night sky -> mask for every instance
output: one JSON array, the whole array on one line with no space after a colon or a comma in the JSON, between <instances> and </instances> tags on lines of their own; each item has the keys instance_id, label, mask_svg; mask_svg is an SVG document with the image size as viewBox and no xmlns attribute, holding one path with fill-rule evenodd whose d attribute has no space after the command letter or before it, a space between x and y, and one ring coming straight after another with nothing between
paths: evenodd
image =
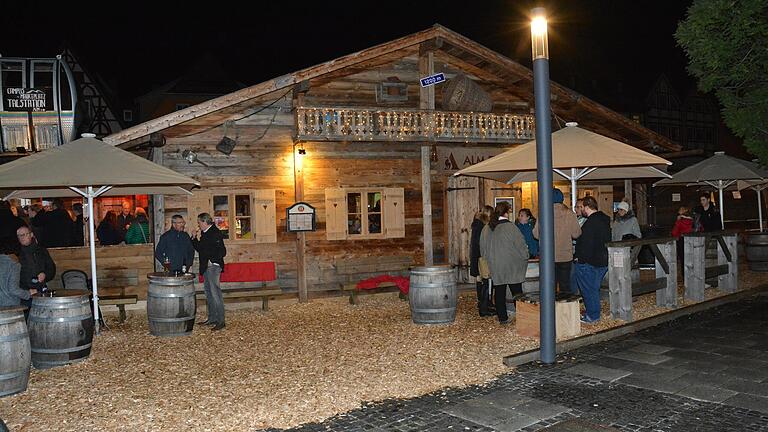
<instances>
[{"instance_id":1,"label":"night sky","mask_svg":"<svg viewBox=\"0 0 768 432\"><path fill-rule=\"evenodd\" d=\"M530 40L527 14L533 6L543 5L550 11L550 54L553 79L597 99L620 86L632 93L645 95L659 74L666 73L683 94L696 84L686 75L684 54L676 45L672 35L691 1L572 0L568 1L481 1L456 2L357 2L347 1L302 3L281 1L259 2L259 7L223 2L198 3L190 2L109 2L109 6L81 6L79 2L58 2L54 6L38 1L5 1L0 17L0 54L7 57L48 57L57 54L63 41L67 40L88 69L101 75L126 106L132 99L183 74L200 55L212 51L233 79L249 85L406 35L439 23L526 65L530 65Z\"/></svg>"}]
</instances>

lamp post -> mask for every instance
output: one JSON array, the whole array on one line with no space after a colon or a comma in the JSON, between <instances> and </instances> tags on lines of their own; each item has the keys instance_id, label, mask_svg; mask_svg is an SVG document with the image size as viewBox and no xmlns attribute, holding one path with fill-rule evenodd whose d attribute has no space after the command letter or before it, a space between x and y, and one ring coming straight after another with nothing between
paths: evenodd
<instances>
[{"instance_id":1,"label":"lamp post","mask_svg":"<svg viewBox=\"0 0 768 432\"><path fill-rule=\"evenodd\" d=\"M546 12L544 8L533 8L531 26L535 108L535 128L537 155L537 174L539 203L540 257L540 357L542 362L548 364L554 363L556 351L554 273L554 223L553 200L553 176L551 134L549 59Z\"/></svg>"}]
</instances>

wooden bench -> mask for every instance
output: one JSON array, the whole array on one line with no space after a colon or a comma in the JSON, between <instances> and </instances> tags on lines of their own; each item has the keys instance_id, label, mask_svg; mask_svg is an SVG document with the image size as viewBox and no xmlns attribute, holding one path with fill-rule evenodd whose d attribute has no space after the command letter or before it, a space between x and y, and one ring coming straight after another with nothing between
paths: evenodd
<instances>
[{"instance_id":1,"label":"wooden bench","mask_svg":"<svg viewBox=\"0 0 768 432\"><path fill-rule=\"evenodd\" d=\"M99 305L114 305L118 307L119 311L119 322L123 323L126 319L125 305L132 304L137 304L138 299L138 295L107 295L103 296L99 296Z\"/></svg>"},{"instance_id":2,"label":"wooden bench","mask_svg":"<svg viewBox=\"0 0 768 432\"><path fill-rule=\"evenodd\" d=\"M231 299L262 299L262 311L269 311L269 299L285 294L277 284L276 266L274 262L258 262L254 263L234 263L226 265L220 283L224 300ZM205 302L206 298L202 283L198 283L196 294L196 301ZM254 273L253 268L246 268L251 265L259 267Z\"/></svg>"},{"instance_id":3,"label":"wooden bench","mask_svg":"<svg viewBox=\"0 0 768 432\"><path fill-rule=\"evenodd\" d=\"M382 282L377 288L367 289L357 289L357 283L341 284L341 292L349 292L349 304L357 305L359 301L358 297L360 296L383 293L400 292L400 291L396 284L392 282ZM399 295L399 299L407 299L407 297L401 293Z\"/></svg>"},{"instance_id":4,"label":"wooden bench","mask_svg":"<svg viewBox=\"0 0 768 432\"><path fill-rule=\"evenodd\" d=\"M275 286L261 284L248 286L238 282L235 287L228 287L226 283L221 283L222 293L224 300L231 299L256 299L260 298L262 301L262 311L269 311L269 300L274 297L282 295L283 291ZM204 291L198 290L196 293L196 301L203 302L207 301Z\"/></svg>"}]
</instances>

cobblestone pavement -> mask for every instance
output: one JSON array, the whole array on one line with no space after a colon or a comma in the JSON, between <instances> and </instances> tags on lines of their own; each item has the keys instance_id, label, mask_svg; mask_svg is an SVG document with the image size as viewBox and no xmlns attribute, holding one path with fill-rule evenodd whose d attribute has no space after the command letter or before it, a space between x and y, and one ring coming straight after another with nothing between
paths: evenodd
<instances>
[{"instance_id":1,"label":"cobblestone pavement","mask_svg":"<svg viewBox=\"0 0 768 432\"><path fill-rule=\"evenodd\" d=\"M448 389L408 400L391 400L371 404L320 423L308 424L292 430L304 432L315 431L580 431L768 431L768 296L762 295L670 322L638 333L580 349L559 357L556 365L527 364L485 385L459 389Z\"/></svg>"}]
</instances>

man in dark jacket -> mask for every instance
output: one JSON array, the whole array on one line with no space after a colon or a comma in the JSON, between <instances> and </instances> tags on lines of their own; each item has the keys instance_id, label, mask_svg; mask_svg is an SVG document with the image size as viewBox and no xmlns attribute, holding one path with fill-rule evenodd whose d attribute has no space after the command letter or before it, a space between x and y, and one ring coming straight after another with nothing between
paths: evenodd
<instances>
[{"instance_id":1,"label":"man in dark jacket","mask_svg":"<svg viewBox=\"0 0 768 432\"><path fill-rule=\"evenodd\" d=\"M37 243L33 233L28 227L24 226L17 230L17 236L21 246L21 250L19 256L19 261L21 265L19 284L21 288L41 292L48 282L54 279L56 272L56 266L46 249Z\"/></svg>"},{"instance_id":2,"label":"man in dark jacket","mask_svg":"<svg viewBox=\"0 0 768 432\"><path fill-rule=\"evenodd\" d=\"M118 216L118 225L121 237L124 239L128 229L135 220L135 216L133 215L131 203L127 202L123 202L121 212Z\"/></svg>"},{"instance_id":3,"label":"man in dark jacket","mask_svg":"<svg viewBox=\"0 0 768 432\"><path fill-rule=\"evenodd\" d=\"M220 330L225 327L224 306L222 292L220 286L220 276L224 268L224 259L226 252L223 235L214 224L209 213L201 213L198 217L198 228L192 241L193 246L199 255L199 273L204 276L204 287L207 303L208 318L199 324L212 325L214 331Z\"/></svg>"},{"instance_id":4,"label":"man in dark jacket","mask_svg":"<svg viewBox=\"0 0 768 432\"><path fill-rule=\"evenodd\" d=\"M0 200L0 249L18 252L20 246L16 236L16 230L20 227L25 225L23 220L13 214L7 201Z\"/></svg>"},{"instance_id":5,"label":"man in dark jacket","mask_svg":"<svg viewBox=\"0 0 768 432\"><path fill-rule=\"evenodd\" d=\"M721 223L720 214L711 202L708 194L700 194L700 204L693 209L694 217L694 230L706 232L721 231L723 228Z\"/></svg>"},{"instance_id":6,"label":"man in dark jacket","mask_svg":"<svg viewBox=\"0 0 768 432\"><path fill-rule=\"evenodd\" d=\"M76 217L74 222L72 238L72 242L71 246L84 246L84 229L83 206L81 203L76 203L72 205L72 210Z\"/></svg>"},{"instance_id":7,"label":"man in dark jacket","mask_svg":"<svg viewBox=\"0 0 768 432\"><path fill-rule=\"evenodd\" d=\"M60 247L68 247L72 245L72 236L74 229L74 222L65 209L61 199L55 199L52 204L52 210L42 215L37 216L43 218L41 222L44 238L42 242L43 246L47 248Z\"/></svg>"},{"instance_id":8,"label":"man in dark jacket","mask_svg":"<svg viewBox=\"0 0 768 432\"><path fill-rule=\"evenodd\" d=\"M183 270L189 270L193 264L195 251L189 235L185 231L185 221L183 217L177 214L172 217L172 228L170 229L161 236L155 250L155 258L162 264L167 257L170 262L170 270L173 272L180 272Z\"/></svg>"},{"instance_id":9,"label":"man in dark jacket","mask_svg":"<svg viewBox=\"0 0 768 432\"><path fill-rule=\"evenodd\" d=\"M600 320L600 284L608 269L608 254L606 243L611 241L611 218L598 210L598 204L594 197L586 196L583 202L585 215L587 219L582 227L582 235L576 240L575 255L575 279L583 298L586 312L581 321L590 324Z\"/></svg>"}]
</instances>

